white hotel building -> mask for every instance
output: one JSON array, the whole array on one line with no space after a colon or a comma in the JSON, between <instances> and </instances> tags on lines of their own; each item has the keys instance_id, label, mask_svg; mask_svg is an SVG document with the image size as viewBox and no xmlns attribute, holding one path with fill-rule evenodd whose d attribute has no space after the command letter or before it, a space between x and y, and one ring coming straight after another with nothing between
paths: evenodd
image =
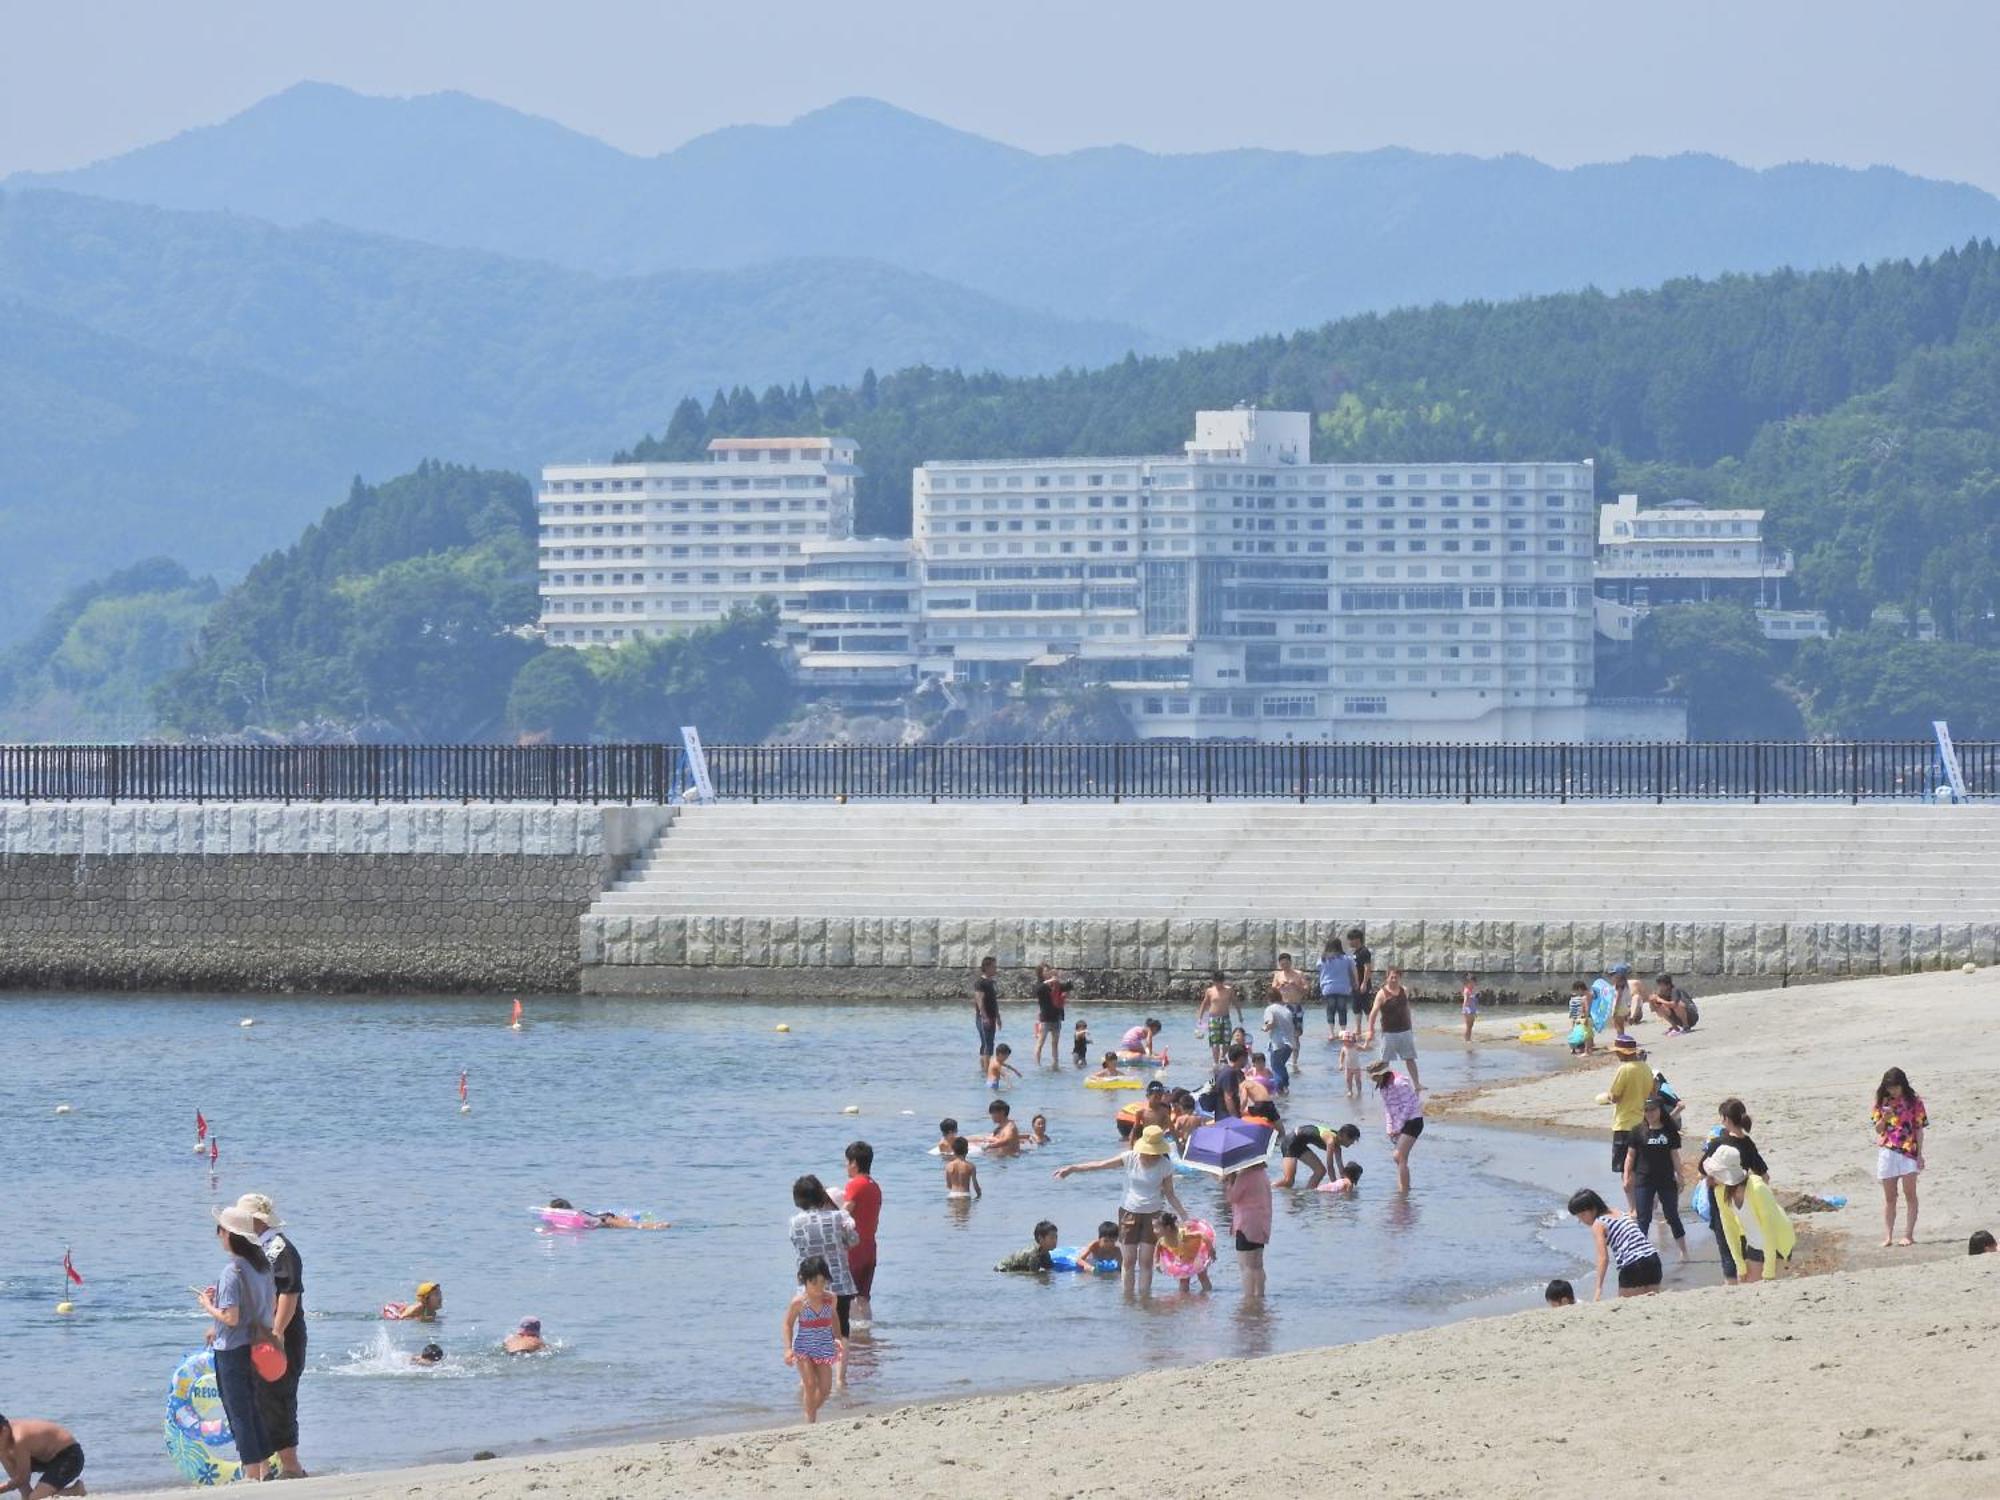
<instances>
[{"instance_id":1,"label":"white hotel building","mask_svg":"<svg viewBox=\"0 0 2000 1500\"><path fill-rule=\"evenodd\" d=\"M802 678L827 689L896 690L925 675L996 684L1044 673L1110 684L1142 736L1294 740L1570 740L1672 734L1670 727L1592 708L1594 468L1588 463L1311 464L1308 414L1241 409L1196 413L1195 437L1179 455L923 463L914 473L911 541L851 538L856 449L846 438L718 439L707 463L561 466L545 469L541 496L543 628L555 645L612 644L720 618L731 606L777 597Z\"/></svg>"},{"instance_id":2,"label":"white hotel building","mask_svg":"<svg viewBox=\"0 0 2000 1500\"><path fill-rule=\"evenodd\" d=\"M561 465L545 468L538 501L541 624L551 644L614 644L720 619L733 607L783 595L800 574L805 543L848 538L852 529L857 456L854 440L835 436L713 440L707 462Z\"/></svg>"},{"instance_id":3,"label":"white hotel building","mask_svg":"<svg viewBox=\"0 0 2000 1500\"><path fill-rule=\"evenodd\" d=\"M1593 466L1589 463L1311 464L1308 414L1241 409L1197 413L1195 437L1178 456L925 463L914 475L914 547L923 564L923 669L969 680L1011 679L1026 669L1066 667L1115 687L1143 736L1290 739L1513 740L1587 738L1592 668Z\"/></svg>"}]
</instances>

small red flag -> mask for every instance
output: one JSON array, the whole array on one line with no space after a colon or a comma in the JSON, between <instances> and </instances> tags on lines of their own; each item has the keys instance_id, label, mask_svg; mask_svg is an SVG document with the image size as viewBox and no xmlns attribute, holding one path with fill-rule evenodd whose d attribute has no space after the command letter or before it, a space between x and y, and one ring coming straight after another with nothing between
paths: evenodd
<instances>
[{"instance_id":1,"label":"small red flag","mask_svg":"<svg viewBox=\"0 0 2000 1500\"><path fill-rule=\"evenodd\" d=\"M70 1250L66 1247L63 1259L63 1269L69 1282L79 1286L84 1285L84 1280L74 1267L71 1258Z\"/></svg>"},{"instance_id":2,"label":"small red flag","mask_svg":"<svg viewBox=\"0 0 2000 1500\"><path fill-rule=\"evenodd\" d=\"M511 1019L513 1023L518 1025L521 1019L523 1010L522 1003L517 997L513 1002L512 1007Z\"/></svg>"},{"instance_id":3,"label":"small red flag","mask_svg":"<svg viewBox=\"0 0 2000 1500\"><path fill-rule=\"evenodd\" d=\"M468 1097L468 1074L467 1070L462 1070L458 1082L458 1094L462 1102Z\"/></svg>"},{"instance_id":4,"label":"small red flag","mask_svg":"<svg viewBox=\"0 0 2000 1500\"><path fill-rule=\"evenodd\" d=\"M208 1125L199 1108L196 1113L197 1138L198 1142L207 1139Z\"/></svg>"},{"instance_id":5,"label":"small red flag","mask_svg":"<svg viewBox=\"0 0 2000 1500\"><path fill-rule=\"evenodd\" d=\"M219 1158L219 1138L210 1138L209 1143L209 1160L213 1166Z\"/></svg>"}]
</instances>

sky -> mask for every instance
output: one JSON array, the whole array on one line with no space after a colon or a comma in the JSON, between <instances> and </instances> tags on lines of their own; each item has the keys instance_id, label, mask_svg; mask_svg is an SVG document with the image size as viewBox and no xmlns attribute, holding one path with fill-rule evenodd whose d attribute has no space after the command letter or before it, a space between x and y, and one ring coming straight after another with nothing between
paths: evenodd
<instances>
[{"instance_id":1,"label":"sky","mask_svg":"<svg viewBox=\"0 0 2000 1500\"><path fill-rule=\"evenodd\" d=\"M0 0L0 172L75 166L223 118L307 78L386 95L456 89L553 119L633 152L656 153L728 123L779 123L841 97L869 95L973 132L1044 153L1119 142L1172 153L1257 145L1315 152L1397 145L1430 151L1520 152L1560 165L1702 150L1756 166L1806 159L1856 166L1885 164L2000 191L2000 92L1990 76L2000 49L2000 0L1293 0L986 0L359 0L303 5L264 0Z\"/></svg>"}]
</instances>

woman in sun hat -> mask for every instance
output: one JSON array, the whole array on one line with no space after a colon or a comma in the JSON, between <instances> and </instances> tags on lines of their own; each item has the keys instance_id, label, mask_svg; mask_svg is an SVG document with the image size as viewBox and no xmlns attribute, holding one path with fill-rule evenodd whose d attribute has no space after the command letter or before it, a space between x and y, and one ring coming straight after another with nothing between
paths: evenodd
<instances>
[{"instance_id":1,"label":"woman in sun hat","mask_svg":"<svg viewBox=\"0 0 2000 1500\"><path fill-rule=\"evenodd\" d=\"M275 1304L275 1290L269 1259L258 1242L256 1217L238 1205L215 1211L216 1234L229 1256L215 1285L198 1291L198 1303L214 1322L209 1338L214 1351L217 1385L246 1480L263 1480L271 1452L260 1413L257 1376L251 1361L253 1343L270 1328Z\"/></svg>"},{"instance_id":2,"label":"woman in sun hat","mask_svg":"<svg viewBox=\"0 0 2000 1500\"><path fill-rule=\"evenodd\" d=\"M1119 1212L1119 1239L1126 1248L1121 1275L1126 1290L1148 1295L1153 1277L1158 1215L1169 1206L1181 1222L1191 1218L1174 1189L1171 1138L1160 1125L1151 1124L1144 1126L1127 1151L1099 1161L1069 1165L1056 1169L1054 1176L1060 1180L1074 1173L1121 1169L1125 1172L1125 1189Z\"/></svg>"}]
</instances>

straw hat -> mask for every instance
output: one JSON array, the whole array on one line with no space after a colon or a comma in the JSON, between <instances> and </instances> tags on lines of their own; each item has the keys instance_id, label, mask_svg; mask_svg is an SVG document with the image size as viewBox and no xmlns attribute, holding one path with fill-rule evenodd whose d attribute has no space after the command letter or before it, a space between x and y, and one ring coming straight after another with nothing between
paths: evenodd
<instances>
[{"instance_id":1,"label":"straw hat","mask_svg":"<svg viewBox=\"0 0 2000 1500\"><path fill-rule=\"evenodd\" d=\"M1725 1144L1712 1152L1703 1168L1706 1175L1716 1182L1727 1187L1733 1187L1746 1182L1747 1173L1743 1166L1739 1149Z\"/></svg>"},{"instance_id":2,"label":"straw hat","mask_svg":"<svg viewBox=\"0 0 2000 1500\"><path fill-rule=\"evenodd\" d=\"M1148 1125L1133 1143L1133 1150L1139 1154L1151 1156L1164 1156L1170 1152L1165 1130L1157 1125Z\"/></svg>"},{"instance_id":3,"label":"straw hat","mask_svg":"<svg viewBox=\"0 0 2000 1500\"><path fill-rule=\"evenodd\" d=\"M219 1226L231 1234L254 1241L257 1236L256 1221L254 1216L238 1204L212 1211Z\"/></svg>"},{"instance_id":4,"label":"straw hat","mask_svg":"<svg viewBox=\"0 0 2000 1500\"><path fill-rule=\"evenodd\" d=\"M272 1199L266 1195L258 1193L246 1193L238 1199L235 1207L264 1222L267 1227L274 1229L284 1227L283 1221L278 1215Z\"/></svg>"},{"instance_id":5,"label":"straw hat","mask_svg":"<svg viewBox=\"0 0 2000 1500\"><path fill-rule=\"evenodd\" d=\"M1628 1034L1620 1033L1613 1038L1612 1049L1618 1055L1630 1057L1637 1057L1639 1046L1636 1040Z\"/></svg>"},{"instance_id":6,"label":"straw hat","mask_svg":"<svg viewBox=\"0 0 2000 1500\"><path fill-rule=\"evenodd\" d=\"M1392 1075L1393 1071L1392 1064L1386 1059L1378 1059L1369 1064L1366 1070L1371 1079L1380 1082Z\"/></svg>"}]
</instances>

